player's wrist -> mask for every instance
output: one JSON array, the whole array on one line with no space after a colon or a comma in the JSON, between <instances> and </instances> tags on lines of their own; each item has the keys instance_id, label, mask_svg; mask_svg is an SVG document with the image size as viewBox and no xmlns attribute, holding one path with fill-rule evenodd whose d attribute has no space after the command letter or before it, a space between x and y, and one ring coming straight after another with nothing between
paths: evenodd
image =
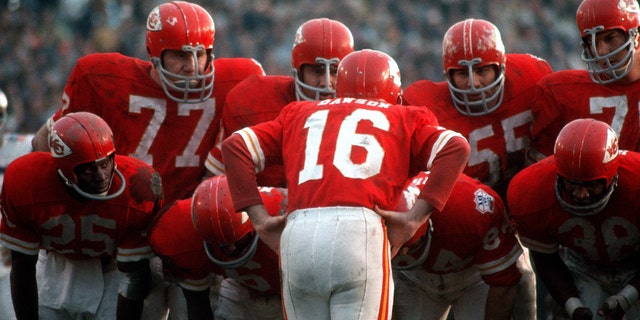
<instances>
[{"instance_id":1,"label":"player's wrist","mask_svg":"<svg viewBox=\"0 0 640 320\"><path fill-rule=\"evenodd\" d=\"M622 297L624 301L619 301L618 304L625 312L633 305L638 301L639 297L639 293L637 289L632 285L628 284L622 290L617 293L617 295Z\"/></svg>"},{"instance_id":2,"label":"player's wrist","mask_svg":"<svg viewBox=\"0 0 640 320\"><path fill-rule=\"evenodd\" d=\"M564 305L566 311L570 318L572 317L573 313L576 309L584 307L584 305L580 298L576 297L572 297L568 299L567 299Z\"/></svg>"}]
</instances>

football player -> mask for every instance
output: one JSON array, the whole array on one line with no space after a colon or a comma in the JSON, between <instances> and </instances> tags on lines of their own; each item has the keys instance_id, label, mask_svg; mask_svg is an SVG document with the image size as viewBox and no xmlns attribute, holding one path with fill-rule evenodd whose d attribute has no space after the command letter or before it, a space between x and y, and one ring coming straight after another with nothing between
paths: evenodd
<instances>
[{"instance_id":1,"label":"football player","mask_svg":"<svg viewBox=\"0 0 640 320\"><path fill-rule=\"evenodd\" d=\"M554 154L528 167L515 176L508 190L508 202L523 245L528 247L537 272L548 289L556 304L555 319L593 319L596 314L606 319L640 319L638 296L640 281L639 267L637 262L640 257L640 218L639 179L640 153L619 150L617 137L613 129L604 122L586 118L572 121L561 130L556 141Z\"/></svg>"},{"instance_id":2,"label":"football player","mask_svg":"<svg viewBox=\"0 0 640 320\"><path fill-rule=\"evenodd\" d=\"M404 90L403 97L405 104L426 106L433 112L442 126L459 132L468 139L471 149L468 166L465 170L466 174L483 182L496 190L503 198L510 178L525 166L525 151L529 148L530 134L529 127L533 119L529 104L533 96L533 89L537 80L553 71L545 60L528 54L506 53L499 29L489 21L478 19L466 19L451 26L444 35L442 49L444 81L419 80L411 84Z\"/></svg>"},{"instance_id":3,"label":"football player","mask_svg":"<svg viewBox=\"0 0 640 320\"><path fill-rule=\"evenodd\" d=\"M407 253L396 256L393 261L396 267L393 274L396 287L393 314L393 318L399 320L446 319L449 312L453 311L456 319L511 319L517 286L521 276L517 262L522 250L508 217L502 200L493 189L466 175L461 175L453 188L451 196L441 212L435 212L409 243L405 245ZM397 210L404 211L412 206L422 187L429 178L429 172L422 172L410 181L405 189Z\"/></svg>"},{"instance_id":4,"label":"football player","mask_svg":"<svg viewBox=\"0 0 640 320\"><path fill-rule=\"evenodd\" d=\"M466 19L451 26L445 34L443 40L443 74L446 80L439 82L420 80L408 86L402 96L407 104L427 106L436 116L441 126L460 132L467 139L472 149L465 173L481 181L496 190L501 198L505 198L508 184L511 178L526 166L526 157L531 137L530 128L533 117L529 104L532 99L536 81L553 71L545 60L528 54L506 53L499 29L489 21L478 19ZM518 262L522 267L523 275L516 298L515 319L530 319L536 316L536 281L526 250Z\"/></svg>"},{"instance_id":5,"label":"football player","mask_svg":"<svg viewBox=\"0 0 640 320\"><path fill-rule=\"evenodd\" d=\"M112 127L119 154L128 155L142 160L153 166L162 175L166 202L189 197L205 175L204 162L209 151L215 144L215 140L226 95L233 86L251 74L264 74L261 66L251 59L239 58L214 58L213 51L215 27L212 17L204 8L196 4L182 1L172 1L157 6L149 13L146 25L146 47L151 61L145 61L115 53L102 53L90 54L78 60L65 87L62 99L62 106L38 132L34 141L34 150L47 149L48 128L64 114L77 111L89 111L100 115Z\"/></svg>"},{"instance_id":6,"label":"football player","mask_svg":"<svg viewBox=\"0 0 640 320\"><path fill-rule=\"evenodd\" d=\"M295 102L283 108L276 119L237 131L224 141L222 147L229 185L236 210L247 211L257 233L273 250L280 253L285 315L288 319L391 319L393 287L389 260L427 219L433 209L441 210L468 158L469 145L460 134L431 124L431 115L425 108L397 105L401 91L400 71L395 61L385 53L369 49L351 52L339 62L336 83L336 99ZM275 217L269 215L257 190L255 174L271 163L283 163L289 193L287 215ZM386 211L394 208L409 177L430 168L432 177L425 185L414 206L407 212Z\"/></svg>"},{"instance_id":7,"label":"football player","mask_svg":"<svg viewBox=\"0 0 640 320\"><path fill-rule=\"evenodd\" d=\"M257 75L249 77L229 92L223 111L221 128L217 139L219 143L235 131L259 123L274 119L285 105L295 101L308 100L317 100L335 97L335 82L337 66L340 60L346 55L354 51L354 44L353 37L349 29L341 22L325 18L308 20L299 27L295 34L291 56L292 69L293 77L272 75L266 76ZM285 186L284 175L282 171L282 166L270 166L258 175L258 185L265 186ZM224 173L224 167L219 144L210 152L205 164L210 175L216 175Z\"/></svg>"},{"instance_id":8,"label":"football player","mask_svg":"<svg viewBox=\"0 0 640 320\"><path fill-rule=\"evenodd\" d=\"M150 243L155 253L162 258L167 276L179 283L185 296L190 320L203 319L224 319L283 319L282 307L280 295L280 277L277 254L260 241L245 212L234 211L225 175L221 175L205 179L196 189L192 199L182 200L176 202L166 208L152 226L150 234ZM286 189L278 189L270 187L260 187L259 192L270 215L280 216L284 211L286 202ZM210 291L212 275L222 275L224 279L221 284L218 301L210 301ZM213 312L212 305L218 306Z\"/></svg>"},{"instance_id":9,"label":"football player","mask_svg":"<svg viewBox=\"0 0 640 320\"><path fill-rule=\"evenodd\" d=\"M264 73L261 66L252 59L240 58L214 58L213 51L215 27L212 17L205 9L197 4L181 1L172 1L158 5L149 13L146 25L146 47L151 61L145 61L115 53L90 54L78 60L65 87L62 99L62 106L36 134L33 144L35 150L47 149L48 128L64 114L77 111L89 111L100 115L112 127L119 154L135 157L153 166L162 176L166 204L178 199L190 198L195 188L206 174L204 163L208 153L214 146L226 95L231 88L249 75ZM165 292L161 280L154 276L154 287L145 311L145 318L156 320L162 317L155 313L167 313L157 308L166 301L172 301L173 292ZM172 304L173 320L186 319L183 300L179 300ZM162 271L158 261L153 258L152 271ZM153 312L147 318L147 310ZM179 293L179 288L172 288Z\"/></svg>"},{"instance_id":10,"label":"football player","mask_svg":"<svg viewBox=\"0 0 640 320\"><path fill-rule=\"evenodd\" d=\"M582 118L594 118L605 122L610 125L619 138L620 148L624 150L640 151L640 116L638 106L640 102L640 61L639 46L640 8L636 0L584 0L579 6L576 13L576 22L582 38L583 53L580 58L587 63L588 70L562 70L544 78L539 82L531 105L535 119L532 126L532 150L529 157L533 160L539 160L553 153L554 142L561 128L572 120Z\"/></svg>"},{"instance_id":11,"label":"football player","mask_svg":"<svg viewBox=\"0 0 640 320\"><path fill-rule=\"evenodd\" d=\"M96 115L86 112L76 112L62 117L51 127L50 152L32 152L13 161L6 169L1 197L3 222L0 226L0 243L12 251L11 286L13 305L18 319L66 319L70 318L107 319L138 319L142 311L142 302L148 290L150 276L148 259L152 254L146 235L147 227L161 205L162 189L160 176L152 167L137 159L116 155L113 134L107 123ZM39 251L42 268L36 269Z\"/></svg>"}]
</instances>

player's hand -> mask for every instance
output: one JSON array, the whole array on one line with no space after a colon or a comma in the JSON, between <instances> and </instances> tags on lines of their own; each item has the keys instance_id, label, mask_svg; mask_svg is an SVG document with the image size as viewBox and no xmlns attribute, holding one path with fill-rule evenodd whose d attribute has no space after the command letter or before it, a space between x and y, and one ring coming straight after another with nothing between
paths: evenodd
<instances>
[{"instance_id":1,"label":"player's hand","mask_svg":"<svg viewBox=\"0 0 640 320\"><path fill-rule=\"evenodd\" d=\"M571 319L574 320L593 320L593 315L592 311L585 307L578 307L580 308L576 308L572 315Z\"/></svg>"},{"instance_id":2,"label":"player's hand","mask_svg":"<svg viewBox=\"0 0 640 320\"><path fill-rule=\"evenodd\" d=\"M279 253L280 238L283 230L286 224L288 213L278 216L270 216L263 204L250 206L246 210L251 219L252 224L260 239L270 248L275 252Z\"/></svg>"},{"instance_id":3,"label":"player's hand","mask_svg":"<svg viewBox=\"0 0 640 320\"><path fill-rule=\"evenodd\" d=\"M377 205L374 208L375 212L385 219L385 224L387 228L387 233L391 249L391 257L392 259L397 255L399 251L406 242L411 239L420 226L426 221L428 217L423 217L422 214L414 215L414 211L413 209L407 212L399 212L380 209Z\"/></svg>"},{"instance_id":4,"label":"player's hand","mask_svg":"<svg viewBox=\"0 0 640 320\"><path fill-rule=\"evenodd\" d=\"M620 295L614 295L609 297L608 297L598 311L599 315L604 317L604 319L609 320L617 320L621 319L624 315L626 310L630 308L630 304L624 296Z\"/></svg>"}]
</instances>

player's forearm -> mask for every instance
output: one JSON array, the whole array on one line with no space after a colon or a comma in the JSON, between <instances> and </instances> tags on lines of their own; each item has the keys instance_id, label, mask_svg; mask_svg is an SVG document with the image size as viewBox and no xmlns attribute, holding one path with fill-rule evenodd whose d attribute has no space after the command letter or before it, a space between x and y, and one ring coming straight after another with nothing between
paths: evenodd
<instances>
[{"instance_id":1,"label":"player's forearm","mask_svg":"<svg viewBox=\"0 0 640 320\"><path fill-rule=\"evenodd\" d=\"M436 209L440 211L442 210L452 190L454 185L466 166L470 151L469 143L462 136L450 138L445 147L440 150L436 156L430 169L430 174L429 178L422 189L418 198L423 199Z\"/></svg>"},{"instance_id":2,"label":"player's forearm","mask_svg":"<svg viewBox=\"0 0 640 320\"><path fill-rule=\"evenodd\" d=\"M409 211L407 219L407 224L412 224L410 225L414 226L409 229L414 231L412 233L410 236L424 224L427 223L429 217L434 208L427 202L421 199L417 199L413 206Z\"/></svg>"},{"instance_id":3,"label":"player's forearm","mask_svg":"<svg viewBox=\"0 0 640 320\"><path fill-rule=\"evenodd\" d=\"M225 169L227 173L227 179L234 204L234 208L238 211L244 210L247 207L262 203L262 199L259 193L255 173L255 168L250 154L241 137L237 134L233 134L224 141L222 145L222 153L225 164Z\"/></svg>"},{"instance_id":4,"label":"player's forearm","mask_svg":"<svg viewBox=\"0 0 640 320\"><path fill-rule=\"evenodd\" d=\"M506 320L511 319L516 292L516 285L511 286L491 286L488 293L485 309L485 315L484 319L489 320Z\"/></svg>"},{"instance_id":5,"label":"player's forearm","mask_svg":"<svg viewBox=\"0 0 640 320\"><path fill-rule=\"evenodd\" d=\"M569 270L557 252L553 254L546 254L533 251L529 251L535 266L536 271L542 281L555 301L562 305L571 297L575 297L579 298L579 293L572 279L572 276Z\"/></svg>"},{"instance_id":6,"label":"player's forearm","mask_svg":"<svg viewBox=\"0 0 640 320\"><path fill-rule=\"evenodd\" d=\"M13 251L12 254L12 266L10 274L11 290L13 305L16 316L18 320L38 320L38 297L35 267L38 255L30 256Z\"/></svg>"}]
</instances>

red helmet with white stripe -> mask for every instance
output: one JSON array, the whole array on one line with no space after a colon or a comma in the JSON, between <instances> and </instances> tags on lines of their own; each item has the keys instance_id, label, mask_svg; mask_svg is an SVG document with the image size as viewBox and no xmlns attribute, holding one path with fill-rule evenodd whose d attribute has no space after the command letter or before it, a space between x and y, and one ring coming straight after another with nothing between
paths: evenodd
<instances>
[{"instance_id":1,"label":"red helmet with white stripe","mask_svg":"<svg viewBox=\"0 0 640 320\"><path fill-rule=\"evenodd\" d=\"M215 263L224 268L237 268L242 266L252 258L255 253L258 242L258 235L254 231L252 224L246 212L235 212L226 176L218 175L207 179L200 183L194 192L192 199L191 219L199 235L203 237L205 249L210 259ZM286 189L260 187L260 192L265 206L271 215L280 215L286 204ZM247 236L251 236L250 243L237 257L218 257L216 247L227 246L231 244L235 245Z\"/></svg>"},{"instance_id":2,"label":"red helmet with white stripe","mask_svg":"<svg viewBox=\"0 0 640 320\"><path fill-rule=\"evenodd\" d=\"M213 49L215 30L214 21L208 12L198 4L181 1L173 1L156 6L149 14L147 21L146 47L152 62L159 75L163 89L169 98L177 102L194 103L201 102L208 99L212 95L214 74L213 59ZM174 50L183 51L193 56L194 66L198 65L197 53L205 50L208 57L206 67L201 75L197 67L194 75L181 75L165 70L163 62L163 53L167 50Z\"/></svg>"}]
</instances>

